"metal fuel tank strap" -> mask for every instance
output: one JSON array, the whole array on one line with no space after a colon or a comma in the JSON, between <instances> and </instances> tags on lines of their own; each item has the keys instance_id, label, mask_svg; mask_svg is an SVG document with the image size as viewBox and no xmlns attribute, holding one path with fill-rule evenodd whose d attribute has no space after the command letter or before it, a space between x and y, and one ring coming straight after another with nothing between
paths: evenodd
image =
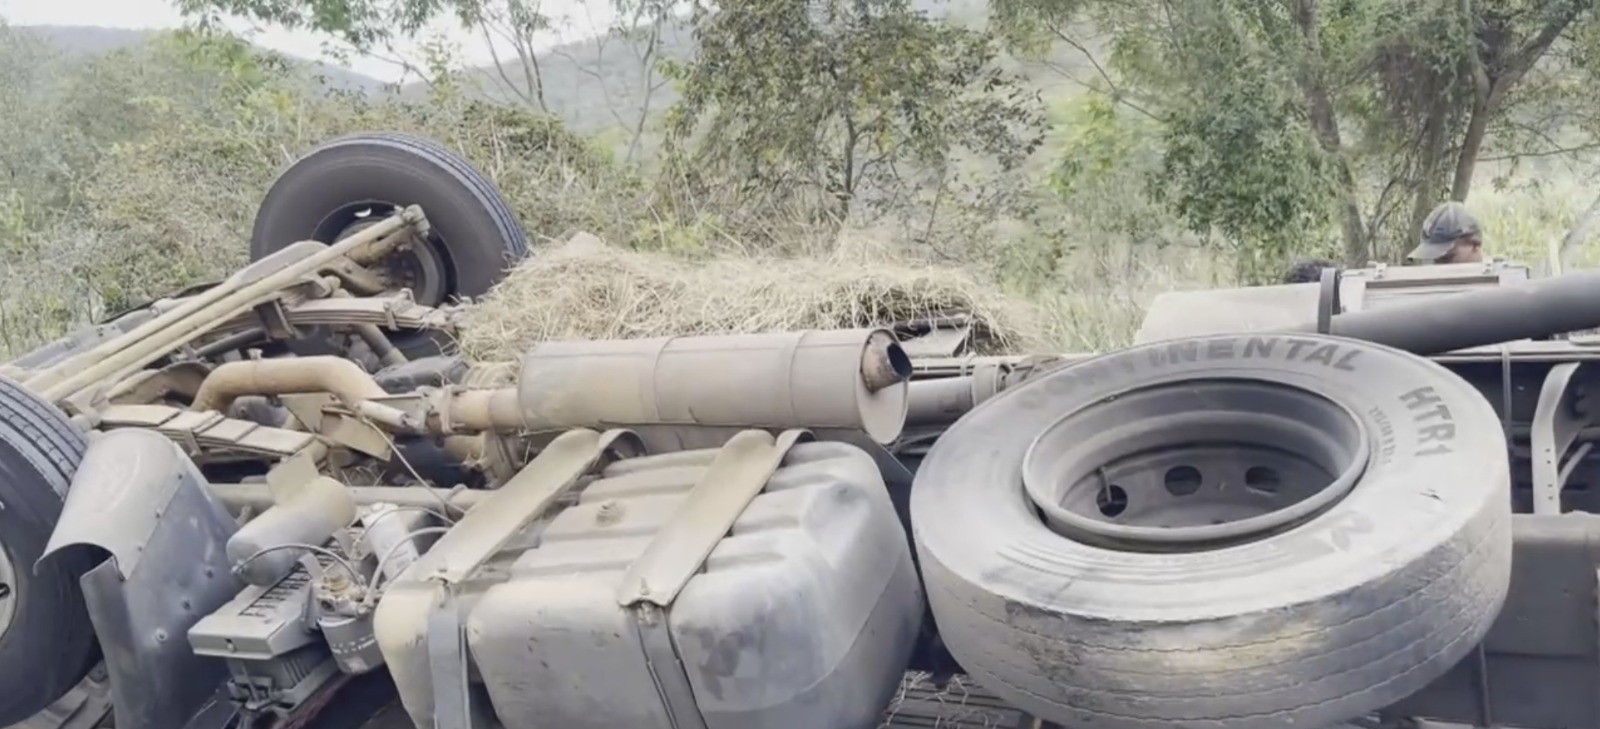
<instances>
[{"instance_id":1,"label":"metal fuel tank strap","mask_svg":"<svg viewBox=\"0 0 1600 729\"><path fill-rule=\"evenodd\" d=\"M603 432L574 428L557 437L504 485L463 517L383 591L377 605L377 638L408 710L431 717L436 729L474 729L478 726L467 685L467 658L464 629L455 590L527 526L543 516L587 474L604 464L610 456L640 455L643 449L636 435L622 428ZM414 645L426 641L425 666L399 666L391 655L397 646Z\"/></svg>"},{"instance_id":2,"label":"metal fuel tank strap","mask_svg":"<svg viewBox=\"0 0 1600 729\"><path fill-rule=\"evenodd\" d=\"M794 445L813 436L805 429L792 429L775 436L764 430L748 430L738 433L723 446L679 506L628 569L617 589L617 603L631 612L648 670L675 729L705 729L704 719L697 706L689 679L671 637L668 609L687 582L700 571L712 551L729 532L746 507L759 495Z\"/></svg>"}]
</instances>

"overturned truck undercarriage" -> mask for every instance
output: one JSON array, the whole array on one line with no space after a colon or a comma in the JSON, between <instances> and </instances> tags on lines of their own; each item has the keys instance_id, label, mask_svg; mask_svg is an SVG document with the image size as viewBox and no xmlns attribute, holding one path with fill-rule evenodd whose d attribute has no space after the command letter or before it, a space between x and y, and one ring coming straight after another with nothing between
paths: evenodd
<instances>
[{"instance_id":1,"label":"overturned truck undercarriage","mask_svg":"<svg viewBox=\"0 0 1600 729\"><path fill-rule=\"evenodd\" d=\"M291 167L265 198L252 240L253 264L228 279L128 312L0 367L0 722L30 729L603 727L844 729L882 726L1325 727L1373 715L1536 727L1600 726L1597 543L1590 363L1600 353L1567 332L1600 326L1599 273L1534 281L1502 264L1330 272L1320 284L1170 295L1156 302L1136 347L1109 354L1003 358L911 357L893 328L538 344L516 362L471 362L446 353L459 297L482 295L528 249L493 185L432 142L389 134L331 141ZM986 697L952 715L906 671L981 688Z\"/></svg>"}]
</instances>

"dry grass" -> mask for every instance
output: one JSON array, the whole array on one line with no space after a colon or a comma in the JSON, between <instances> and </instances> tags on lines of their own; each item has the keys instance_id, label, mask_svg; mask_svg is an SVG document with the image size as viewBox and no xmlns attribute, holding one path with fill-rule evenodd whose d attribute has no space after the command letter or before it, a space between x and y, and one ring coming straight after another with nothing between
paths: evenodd
<instances>
[{"instance_id":1,"label":"dry grass","mask_svg":"<svg viewBox=\"0 0 1600 729\"><path fill-rule=\"evenodd\" d=\"M860 252L840 253L824 258L725 257L697 260L616 249L588 236L577 236L561 247L539 252L515 269L492 293L469 308L463 321L460 345L463 353L477 360L510 360L534 342L557 339L606 339L881 326L953 311L968 313L979 322L975 348L986 353L1034 350L1048 345L1035 307L998 293L995 286L959 269L899 264Z\"/></svg>"}]
</instances>

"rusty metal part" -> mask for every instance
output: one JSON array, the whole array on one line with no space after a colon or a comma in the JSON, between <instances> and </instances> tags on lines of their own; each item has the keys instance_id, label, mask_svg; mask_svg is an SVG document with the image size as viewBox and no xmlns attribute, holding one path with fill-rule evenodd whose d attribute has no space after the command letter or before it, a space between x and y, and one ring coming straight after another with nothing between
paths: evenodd
<instances>
[{"instance_id":1,"label":"rusty metal part","mask_svg":"<svg viewBox=\"0 0 1600 729\"><path fill-rule=\"evenodd\" d=\"M358 251L370 251L375 243L424 220L420 208L410 207L403 212L330 246L318 244L319 250L308 254L297 252L294 246L282 250L288 257L303 256L288 262L270 257L128 332L30 377L25 384L49 400L56 401L67 398L93 383L103 380L129 368L137 368L204 334L223 322L252 310L257 305L273 298L279 290L330 262ZM274 270L258 265L270 261L283 267Z\"/></svg>"},{"instance_id":2,"label":"rusty metal part","mask_svg":"<svg viewBox=\"0 0 1600 729\"><path fill-rule=\"evenodd\" d=\"M871 334L862 357L861 370L864 384L869 392L876 392L909 379L912 373L911 361L902 348L898 346L893 335L887 331L876 331Z\"/></svg>"},{"instance_id":3,"label":"rusty metal part","mask_svg":"<svg viewBox=\"0 0 1600 729\"><path fill-rule=\"evenodd\" d=\"M199 412L161 405L112 405L99 412L99 427L106 429L135 428L158 431L180 445L191 459L213 454L233 454L282 459L305 453L321 459L326 447L309 433L271 427L248 421L225 417L217 411Z\"/></svg>"},{"instance_id":4,"label":"rusty metal part","mask_svg":"<svg viewBox=\"0 0 1600 729\"><path fill-rule=\"evenodd\" d=\"M269 588L298 566L299 554L280 547L302 543L320 547L338 530L355 521L356 504L344 485L330 478L320 477L281 498L258 516L242 526L226 541L226 551L239 576L250 584ZM260 553L271 548L280 548L277 552Z\"/></svg>"},{"instance_id":5,"label":"rusty metal part","mask_svg":"<svg viewBox=\"0 0 1600 729\"><path fill-rule=\"evenodd\" d=\"M473 389L490 389L508 387L514 387L519 370L518 362L499 361L497 362L473 362L461 380L463 386Z\"/></svg>"},{"instance_id":6,"label":"rusty metal part","mask_svg":"<svg viewBox=\"0 0 1600 729\"><path fill-rule=\"evenodd\" d=\"M490 490L450 489L414 486L345 486L357 506L368 506L380 503L388 503L407 508L422 508L440 510L446 505L455 511L468 511L484 501L495 492ZM234 514L242 513L246 508L258 514L276 503L271 486L265 483L215 483L208 486L211 493Z\"/></svg>"},{"instance_id":7,"label":"rusty metal part","mask_svg":"<svg viewBox=\"0 0 1600 729\"><path fill-rule=\"evenodd\" d=\"M383 397L387 394L367 373L354 363L334 356L308 357L231 362L217 367L204 381L194 399L192 409L198 411L223 411L237 397L244 395L279 395L321 392L328 392L353 405L364 400Z\"/></svg>"},{"instance_id":8,"label":"rusty metal part","mask_svg":"<svg viewBox=\"0 0 1600 729\"><path fill-rule=\"evenodd\" d=\"M501 388L493 390L441 390L435 409L441 419L434 426L435 431L443 433L522 430L530 427L520 403L517 388Z\"/></svg>"},{"instance_id":9,"label":"rusty metal part","mask_svg":"<svg viewBox=\"0 0 1600 729\"><path fill-rule=\"evenodd\" d=\"M912 360L912 381L959 376L976 375L982 370L997 367L1006 372L1018 371L1024 369L1036 371L1074 364L1099 356L1097 352L1074 352L1068 353L1017 355L977 355L961 357L947 357L917 358Z\"/></svg>"},{"instance_id":10,"label":"rusty metal part","mask_svg":"<svg viewBox=\"0 0 1600 729\"><path fill-rule=\"evenodd\" d=\"M749 504L765 487L793 445L813 437L807 430L794 429L776 436L760 430L742 431L726 443L700 477L694 487L640 554L632 561L617 587L616 600L620 606L627 607L646 602L661 608L669 607L692 576L700 571L714 548L732 529L735 522Z\"/></svg>"},{"instance_id":11,"label":"rusty metal part","mask_svg":"<svg viewBox=\"0 0 1600 729\"><path fill-rule=\"evenodd\" d=\"M144 370L120 382L106 392L107 401L117 404L144 404L157 403L171 396L192 399L209 371L205 365L197 362L180 362L158 370Z\"/></svg>"},{"instance_id":12,"label":"rusty metal part","mask_svg":"<svg viewBox=\"0 0 1600 729\"><path fill-rule=\"evenodd\" d=\"M440 440L440 445L446 454L460 462L469 463L483 458L487 452L485 435L458 435L446 436Z\"/></svg>"},{"instance_id":13,"label":"rusty metal part","mask_svg":"<svg viewBox=\"0 0 1600 729\"><path fill-rule=\"evenodd\" d=\"M342 288L332 288L328 298L312 298L284 295L283 312L287 324L297 327L373 325L391 329L421 329L452 330L454 326L454 309L430 307L418 304L403 292L398 294L368 297L341 297ZM252 332L257 336L262 336L260 317L252 310L230 318L213 329L214 334L243 337ZM226 351L228 342L204 344L201 351L212 350ZM318 283L337 286L337 279L325 279Z\"/></svg>"},{"instance_id":14,"label":"rusty metal part","mask_svg":"<svg viewBox=\"0 0 1600 729\"><path fill-rule=\"evenodd\" d=\"M393 344L389 338L377 325L370 323L352 323L351 327L371 350L383 365L388 366L403 364L408 361L405 355ZM332 298L346 300L352 298L347 290L342 289L333 293Z\"/></svg>"},{"instance_id":15,"label":"rusty metal part","mask_svg":"<svg viewBox=\"0 0 1600 729\"><path fill-rule=\"evenodd\" d=\"M392 366L406 363L408 359L390 340L386 334L375 324L359 323L352 327L383 364L387 366Z\"/></svg>"},{"instance_id":16,"label":"rusty metal part","mask_svg":"<svg viewBox=\"0 0 1600 729\"><path fill-rule=\"evenodd\" d=\"M498 483L503 483L512 477L527 459L527 447L514 437L491 432L478 434L446 436L440 439L440 445L446 454L468 468L481 471Z\"/></svg>"},{"instance_id":17,"label":"rusty metal part","mask_svg":"<svg viewBox=\"0 0 1600 729\"><path fill-rule=\"evenodd\" d=\"M380 403L369 400L358 400L353 402L353 409L361 416L388 427L392 430L406 433L419 434L423 432L423 425L422 421L399 409Z\"/></svg>"},{"instance_id":18,"label":"rusty metal part","mask_svg":"<svg viewBox=\"0 0 1600 729\"><path fill-rule=\"evenodd\" d=\"M459 618L452 605L439 609L441 597L448 602L456 584L474 577L486 560L579 484L580 480L617 456L638 455L642 449L631 432L617 429L603 433L579 429L562 434L481 507L469 512L381 594L375 614L376 637L406 710L418 726L434 726L436 677L431 669L443 657L461 658L465 637L457 630L446 640L455 645L443 645L429 626L438 617Z\"/></svg>"},{"instance_id":19,"label":"rusty metal part","mask_svg":"<svg viewBox=\"0 0 1600 729\"><path fill-rule=\"evenodd\" d=\"M883 363L905 355L896 344L875 345L887 331L880 329L843 330L537 344L525 355L517 392L524 426L531 430L556 430L573 427L628 427L650 425L725 428L837 428L863 431L879 443L890 442L902 431L907 410L907 385L901 368ZM899 380L875 391L868 385L869 371L882 383L894 371ZM497 411L487 413L491 421L504 421ZM500 405L493 396L487 406Z\"/></svg>"}]
</instances>

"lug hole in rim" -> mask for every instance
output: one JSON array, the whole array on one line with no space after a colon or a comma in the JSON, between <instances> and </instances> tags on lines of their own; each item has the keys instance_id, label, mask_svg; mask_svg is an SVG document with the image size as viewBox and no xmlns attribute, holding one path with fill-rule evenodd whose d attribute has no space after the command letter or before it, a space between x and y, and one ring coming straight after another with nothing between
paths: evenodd
<instances>
[{"instance_id":1,"label":"lug hole in rim","mask_svg":"<svg viewBox=\"0 0 1600 729\"><path fill-rule=\"evenodd\" d=\"M1353 490L1369 465L1371 446L1367 427L1351 409L1309 389L1271 381L1226 377L1166 382L1128 390L1086 404L1064 415L1037 435L1024 458L1021 486L1049 529L1073 541L1121 550L1162 552L1215 549L1269 537L1295 527L1333 507Z\"/></svg>"},{"instance_id":2,"label":"lug hole in rim","mask_svg":"<svg viewBox=\"0 0 1600 729\"><path fill-rule=\"evenodd\" d=\"M1109 518L1114 518L1126 511L1128 504L1128 495L1124 488L1115 484L1110 484L1104 489L1100 491L1096 498L1096 506L1102 515Z\"/></svg>"},{"instance_id":3,"label":"lug hole in rim","mask_svg":"<svg viewBox=\"0 0 1600 729\"><path fill-rule=\"evenodd\" d=\"M1281 485L1281 477L1277 470L1266 466L1253 466L1245 471L1245 486L1254 491L1270 494L1277 493Z\"/></svg>"},{"instance_id":4,"label":"lug hole in rim","mask_svg":"<svg viewBox=\"0 0 1600 729\"><path fill-rule=\"evenodd\" d=\"M1164 477L1164 486L1169 493L1175 496L1186 496L1191 495L1199 491L1203 483L1202 473L1194 466L1184 465L1168 469Z\"/></svg>"}]
</instances>

